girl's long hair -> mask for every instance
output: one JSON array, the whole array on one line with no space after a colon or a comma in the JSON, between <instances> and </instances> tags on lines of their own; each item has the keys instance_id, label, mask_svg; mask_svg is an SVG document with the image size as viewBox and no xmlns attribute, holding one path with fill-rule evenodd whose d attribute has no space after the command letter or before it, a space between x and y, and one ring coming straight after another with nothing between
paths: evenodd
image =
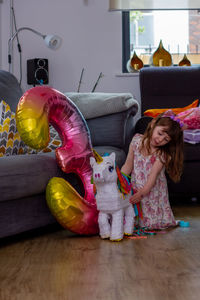
<instances>
[{"instance_id":1,"label":"girl's long hair","mask_svg":"<svg viewBox=\"0 0 200 300\"><path fill-rule=\"evenodd\" d=\"M149 155L150 153L150 143L152 135L154 130L156 126L161 126L165 127L165 131L171 139L167 144L158 148L157 152L161 158L164 156L164 162L166 170L170 178L175 182L179 182L183 169L183 132L180 127L179 123L173 120L169 117L162 117L163 113L156 118L151 121L148 125L143 137L141 146L141 150L146 148Z\"/></svg>"}]
</instances>

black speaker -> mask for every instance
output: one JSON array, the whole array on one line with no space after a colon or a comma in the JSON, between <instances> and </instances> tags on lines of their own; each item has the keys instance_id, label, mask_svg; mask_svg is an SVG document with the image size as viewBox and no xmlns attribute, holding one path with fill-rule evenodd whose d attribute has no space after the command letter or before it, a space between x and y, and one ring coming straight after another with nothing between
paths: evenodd
<instances>
[{"instance_id":1,"label":"black speaker","mask_svg":"<svg viewBox=\"0 0 200 300\"><path fill-rule=\"evenodd\" d=\"M48 84L49 80L48 65L48 59L40 58L37 58L33 59L27 60L27 83L31 85L37 85L44 84Z\"/></svg>"}]
</instances>

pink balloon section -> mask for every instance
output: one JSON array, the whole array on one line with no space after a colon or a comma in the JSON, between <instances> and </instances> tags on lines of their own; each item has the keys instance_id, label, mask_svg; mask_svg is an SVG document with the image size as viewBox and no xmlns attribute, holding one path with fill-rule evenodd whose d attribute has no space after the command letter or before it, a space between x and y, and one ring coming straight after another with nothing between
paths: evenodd
<instances>
[{"instance_id":1,"label":"pink balloon section","mask_svg":"<svg viewBox=\"0 0 200 300\"><path fill-rule=\"evenodd\" d=\"M81 113L74 103L63 94L56 90L49 87L39 86L31 89L26 92L25 93L20 100L18 106L25 104L39 111L43 110L43 113L47 114L49 122L58 132L62 140L62 146L56 149L56 156L58 164L65 173L73 173L77 174L83 183L84 191L84 196L82 200L87 206L86 210L87 212L83 218L85 225L75 230L76 233L86 235L99 233L97 220L98 216L93 188L93 184L91 182L92 170L90 164L90 158L93 154L91 140L89 130L85 121ZM90 212L88 215L88 209Z\"/></svg>"}]
</instances>

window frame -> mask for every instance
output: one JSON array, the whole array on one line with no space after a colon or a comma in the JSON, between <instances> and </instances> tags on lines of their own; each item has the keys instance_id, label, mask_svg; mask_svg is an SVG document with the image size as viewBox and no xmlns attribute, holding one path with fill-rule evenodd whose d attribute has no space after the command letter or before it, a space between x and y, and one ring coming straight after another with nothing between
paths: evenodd
<instances>
[{"instance_id":1,"label":"window frame","mask_svg":"<svg viewBox=\"0 0 200 300\"><path fill-rule=\"evenodd\" d=\"M130 20L129 15L130 11L128 10L126 11L122 11L122 73L129 73L127 69L127 63L130 59L131 52L130 45ZM192 63L192 65L200 65L198 61L197 63ZM149 66L148 64L144 64L144 67L148 67ZM195 56L195 52L190 54L194 54ZM200 57L200 52L198 54ZM200 14L200 9L199 12Z\"/></svg>"},{"instance_id":2,"label":"window frame","mask_svg":"<svg viewBox=\"0 0 200 300\"><path fill-rule=\"evenodd\" d=\"M127 63L130 58L130 26L129 11L122 11L122 73L128 73L126 66L127 66Z\"/></svg>"}]
</instances>

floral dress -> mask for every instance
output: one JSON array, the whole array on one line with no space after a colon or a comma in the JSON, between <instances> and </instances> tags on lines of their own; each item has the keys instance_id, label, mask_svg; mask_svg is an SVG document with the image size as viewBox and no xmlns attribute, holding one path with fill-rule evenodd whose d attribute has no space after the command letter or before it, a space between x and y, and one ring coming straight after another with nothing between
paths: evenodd
<instances>
[{"instance_id":1,"label":"floral dress","mask_svg":"<svg viewBox=\"0 0 200 300\"><path fill-rule=\"evenodd\" d=\"M141 201L141 206L143 215L143 219L139 218L139 226L148 228L149 229L161 229L176 225L176 222L174 218L173 213L171 209L168 197L168 191L167 182L165 174L165 169L164 166L157 178L156 182L154 186L151 190L148 195L144 196ZM151 171L153 165L155 161L159 159L158 155L156 153L146 156L145 156L140 153L140 149L141 141L143 136L140 134L136 134L133 138L131 143L133 148L134 154L134 167L131 175L131 179L133 187L137 190L141 189L145 184Z\"/></svg>"}]
</instances>

